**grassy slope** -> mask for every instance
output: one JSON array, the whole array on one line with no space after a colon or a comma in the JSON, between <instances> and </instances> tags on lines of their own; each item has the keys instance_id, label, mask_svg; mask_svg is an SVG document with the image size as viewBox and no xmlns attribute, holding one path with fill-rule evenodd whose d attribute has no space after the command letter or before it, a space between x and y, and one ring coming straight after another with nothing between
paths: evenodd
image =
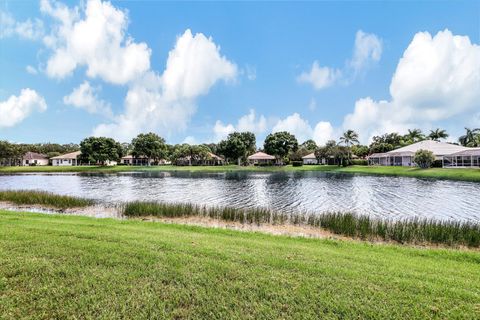
<instances>
[{"instance_id":1,"label":"grassy slope","mask_svg":"<svg viewBox=\"0 0 480 320\"><path fill-rule=\"evenodd\" d=\"M199 319L264 318L362 318L382 319L475 318L480 316L480 255L476 252L419 249L387 245L292 238L205 228L136 221L124 221L67 216L49 216L37 214L0 212L0 319L37 318L119 318L195 318Z\"/></svg>"},{"instance_id":2,"label":"grassy slope","mask_svg":"<svg viewBox=\"0 0 480 320\"><path fill-rule=\"evenodd\" d=\"M246 167L233 165L221 166L170 166L154 166L150 167L132 166L99 167L93 166L63 167L44 166L30 167L0 167L0 173L35 172L101 172L110 173L130 171L179 171L202 172L220 172L237 171L270 172L293 171L322 171L363 174L372 175L385 175L447 179L480 182L480 169L468 169L464 168L450 169L439 168L423 169L408 167L384 167L362 166L351 166L346 168L335 166L309 165L300 167L285 166L283 167L256 167L250 166Z\"/></svg>"}]
</instances>

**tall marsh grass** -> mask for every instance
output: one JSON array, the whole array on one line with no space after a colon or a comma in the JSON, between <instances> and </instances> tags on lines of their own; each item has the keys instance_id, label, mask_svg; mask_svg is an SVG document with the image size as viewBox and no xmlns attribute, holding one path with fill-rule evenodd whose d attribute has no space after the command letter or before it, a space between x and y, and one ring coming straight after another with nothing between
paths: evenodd
<instances>
[{"instance_id":1,"label":"tall marsh grass","mask_svg":"<svg viewBox=\"0 0 480 320\"><path fill-rule=\"evenodd\" d=\"M472 247L480 247L480 224L472 222L461 222L414 218L398 220L389 220L374 218L364 215L358 215L351 213L334 213L312 214L302 213L289 215L262 208L250 208L242 209L227 207L204 206L187 203L168 203L135 201L121 205L121 210L124 215L131 217L152 216L172 218L189 217L195 216L250 224L283 224L306 225L321 228L340 235L367 240L374 240L395 241L401 243L421 243L440 244L452 246L461 245Z\"/></svg>"},{"instance_id":2,"label":"tall marsh grass","mask_svg":"<svg viewBox=\"0 0 480 320\"><path fill-rule=\"evenodd\" d=\"M85 207L94 204L93 200L85 199L77 197L68 196L64 195L59 195L48 192L41 191L19 190L10 190L6 191L0 191L0 201L4 201L11 202L18 205L40 205L52 207L60 209L64 209L76 207Z\"/></svg>"}]
</instances>

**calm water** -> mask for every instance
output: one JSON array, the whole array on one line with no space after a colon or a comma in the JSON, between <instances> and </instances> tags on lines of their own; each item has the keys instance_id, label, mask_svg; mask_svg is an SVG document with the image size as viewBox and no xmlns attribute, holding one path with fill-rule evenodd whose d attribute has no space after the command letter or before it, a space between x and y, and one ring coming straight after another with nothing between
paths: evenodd
<instances>
[{"instance_id":1,"label":"calm water","mask_svg":"<svg viewBox=\"0 0 480 320\"><path fill-rule=\"evenodd\" d=\"M416 216L480 221L480 183L446 181L426 179L351 175L317 172L273 173L238 173L137 172L135 173L103 174L34 174L0 175L0 189L36 189L50 191L56 193L92 198L110 204L133 200L149 200L179 202L191 202L199 204L244 207L260 206L288 212L308 211L313 212L338 211L350 211L377 216L397 218Z\"/></svg>"}]
</instances>

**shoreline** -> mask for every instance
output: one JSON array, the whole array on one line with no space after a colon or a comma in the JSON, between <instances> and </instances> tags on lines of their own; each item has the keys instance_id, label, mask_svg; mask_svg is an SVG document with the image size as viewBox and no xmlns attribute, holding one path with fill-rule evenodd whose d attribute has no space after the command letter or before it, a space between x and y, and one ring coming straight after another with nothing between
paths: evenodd
<instances>
[{"instance_id":1,"label":"shoreline","mask_svg":"<svg viewBox=\"0 0 480 320\"><path fill-rule=\"evenodd\" d=\"M5 201L0 201L0 211L3 210L16 213L35 213L48 215L67 216L79 216L97 219L113 219L119 221L134 221L159 223L200 227L208 229L218 229L266 234L271 235L298 238L335 240L340 241L345 241L357 243L381 245L394 245L402 247L406 247L432 249L444 249L468 251L480 252L480 247L470 247L462 245L452 245L429 243L400 243L396 241L388 241L378 238L361 239L357 237L352 237L341 234L337 234L324 228L301 224L283 223L279 224L267 223L241 223L237 221L230 221L198 216L165 217L153 216L146 216L128 217L121 213L121 209L118 207L98 205L91 206L62 209L46 206L30 205L17 205L11 202Z\"/></svg>"},{"instance_id":2,"label":"shoreline","mask_svg":"<svg viewBox=\"0 0 480 320\"><path fill-rule=\"evenodd\" d=\"M229 165L221 166L177 166L167 165L165 166L152 166L148 167L136 166L120 166L108 167L92 166L58 167L49 166L41 167L0 167L0 175L23 174L33 173L56 174L87 173L96 173L109 174L131 172L180 172L203 173L224 173L247 172L272 173L285 172L324 172L346 174L356 174L376 176L390 176L446 180L476 182L480 182L480 169L472 168L437 168L421 169L413 167L393 167L371 166L360 166L356 165L347 167L341 167L330 165L306 165L298 167L294 167L290 165L281 167L261 167Z\"/></svg>"}]
</instances>

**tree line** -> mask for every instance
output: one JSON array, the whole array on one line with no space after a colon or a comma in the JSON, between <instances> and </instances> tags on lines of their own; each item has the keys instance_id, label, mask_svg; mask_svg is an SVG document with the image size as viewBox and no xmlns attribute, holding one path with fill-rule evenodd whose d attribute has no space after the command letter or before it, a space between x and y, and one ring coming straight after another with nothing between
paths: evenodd
<instances>
[{"instance_id":1,"label":"tree line","mask_svg":"<svg viewBox=\"0 0 480 320\"><path fill-rule=\"evenodd\" d=\"M198 162L204 160L210 160L213 154L223 157L228 163L245 164L248 156L257 151L255 134L251 132L235 132L228 135L226 139L216 143L194 145L188 144L167 144L166 140L153 132L140 134L129 143L120 143L111 138L101 137L88 137L79 144L38 143L34 144L17 144L6 141L0 141L0 165L15 165L19 164L24 154L29 151L44 154L49 158L74 151L81 151L80 162L85 163L96 163L103 164L109 161L119 161L121 157L129 154L137 158L146 158L156 164L165 159L174 162L180 159L187 159L191 162ZM338 140L330 140L324 146L319 146L311 139L299 144L297 138L291 133L285 131L268 134L263 144L263 148L257 150L274 156L282 162L286 164L302 160L303 156L314 152L317 159L326 159L330 162L341 165L351 164L354 157L363 159L369 154L386 152L427 139L437 141L448 138L447 132L441 129L431 130L429 134L425 134L419 129L412 129L406 134L390 133L373 137L370 145L361 145L359 141L359 134L352 130L346 130ZM458 144L469 147L480 147L480 128L474 129L465 128L466 132L458 140Z\"/></svg>"}]
</instances>

